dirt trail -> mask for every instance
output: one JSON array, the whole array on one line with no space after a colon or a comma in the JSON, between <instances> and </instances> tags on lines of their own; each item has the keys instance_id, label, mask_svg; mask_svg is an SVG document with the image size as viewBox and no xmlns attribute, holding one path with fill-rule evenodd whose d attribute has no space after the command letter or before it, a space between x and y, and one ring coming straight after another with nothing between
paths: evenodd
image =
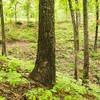
<instances>
[{"instance_id":1,"label":"dirt trail","mask_svg":"<svg viewBox=\"0 0 100 100\"><path fill-rule=\"evenodd\" d=\"M19 46L18 47L23 49L29 46L30 44L30 42L20 41L14 41L6 43L6 45L7 49L11 48L15 46ZM2 48L2 44L0 44L0 51Z\"/></svg>"}]
</instances>

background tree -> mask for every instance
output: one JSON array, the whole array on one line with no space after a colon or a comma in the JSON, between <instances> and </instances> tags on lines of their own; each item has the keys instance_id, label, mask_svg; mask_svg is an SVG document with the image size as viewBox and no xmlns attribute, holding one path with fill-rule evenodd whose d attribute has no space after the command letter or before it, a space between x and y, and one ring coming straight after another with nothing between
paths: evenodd
<instances>
[{"instance_id":1,"label":"background tree","mask_svg":"<svg viewBox=\"0 0 100 100\"><path fill-rule=\"evenodd\" d=\"M56 77L55 73L56 69L55 71L55 34L54 30L55 32L54 23L54 0L39 0L39 27L38 42L38 49L36 63L35 62L35 67L31 73L30 73L29 77L34 80L39 82L51 88L55 82L55 75Z\"/></svg>"},{"instance_id":2,"label":"background tree","mask_svg":"<svg viewBox=\"0 0 100 100\"><path fill-rule=\"evenodd\" d=\"M2 55L5 55L6 57L6 43L5 34L4 21L3 9L3 5L2 0L0 0L0 13L1 17L0 15L1 19L1 25L2 37Z\"/></svg>"},{"instance_id":3,"label":"background tree","mask_svg":"<svg viewBox=\"0 0 100 100\"><path fill-rule=\"evenodd\" d=\"M30 0L27 0L27 25L29 22L29 16L30 18L29 14L30 16L29 10L30 12Z\"/></svg>"},{"instance_id":4,"label":"background tree","mask_svg":"<svg viewBox=\"0 0 100 100\"><path fill-rule=\"evenodd\" d=\"M12 7L10 8L13 8L14 12L15 20L15 24L17 21L17 7L20 2L21 4L21 0L20 1L18 0L10 0L10 3Z\"/></svg>"},{"instance_id":5,"label":"background tree","mask_svg":"<svg viewBox=\"0 0 100 100\"><path fill-rule=\"evenodd\" d=\"M89 74L89 49L88 44L89 46L88 32L88 16L87 3L88 3L87 0L83 0L83 16L84 30L84 64L83 77L83 84L88 82Z\"/></svg>"},{"instance_id":6,"label":"background tree","mask_svg":"<svg viewBox=\"0 0 100 100\"><path fill-rule=\"evenodd\" d=\"M75 16L74 11L72 7L72 1L71 0L67 0L69 1L69 6L71 14L72 21L74 32L74 45L75 51L74 49L75 59L75 78L76 80L78 78L77 73L77 62L78 62L77 60L78 56L77 58L77 53L79 49L79 45L78 36L78 23L75 23L78 21L75 20Z\"/></svg>"},{"instance_id":7,"label":"background tree","mask_svg":"<svg viewBox=\"0 0 100 100\"><path fill-rule=\"evenodd\" d=\"M77 50L79 50L79 23L80 19L80 15L79 11L80 13L79 9L79 5L78 0L75 0L76 7L75 11L76 9L76 27L77 33L76 31L77 43Z\"/></svg>"},{"instance_id":8,"label":"background tree","mask_svg":"<svg viewBox=\"0 0 100 100\"><path fill-rule=\"evenodd\" d=\"M25 0L22 8L23 8L24 11L26 16L27 16L27 26L29 23L30 15L31 5L30 0Z\"/></svg>"},{"instance_id":9,"label":"background tree","mask_svg":"<svg viewBox=\"0 0 100 100\"><path fill-rule=\"evenodd\" d=\"M100 1L96 0L96 29L95 36L94 49L95 53L97 50L97 46L98 34L98 25L99 21L98 23L99 19L99 2Z\"/></svg>"},{"instance_id":10,"label":"background tree","mask_svg":"<svg viewBox=\"0 0 100 100\"><path fill-rule=\"evenodd\" d=\"M14 11L12 7L12 4L9 2L8 1L4 10L5 17L7 20L10 19L10 25L13 20L12 19L14 16ZM8 14L8 12L9 12L9 13Z\"/></svg>"}]
</instances>

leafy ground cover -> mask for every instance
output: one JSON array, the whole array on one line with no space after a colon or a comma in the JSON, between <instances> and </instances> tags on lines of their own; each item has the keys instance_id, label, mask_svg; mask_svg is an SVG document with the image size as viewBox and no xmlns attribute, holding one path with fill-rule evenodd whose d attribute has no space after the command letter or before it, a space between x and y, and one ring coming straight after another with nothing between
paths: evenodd
<instances>
[{"instance_id":1,"label":"leafy ground cover","mask_svg":"<svg viewBox=\"0 0 100 100\"><path fill-rule=\"evenodd\" d=\"M90 75L89 85L88 87L82 86L82 82L83 64L83 50L84 52L83 45L83 36L82 23L80 26L80 49L78 55L78 72L79 80L77 81L73 79L74 73L74 42L73 31L72 26L70 21L63 21L65 22L56 23L56 60L57 78L57 82L53 89L48 89L40 84L33 81L28 78L28 76L31 71L34 67L35 63L37 46L37 37L38 27L34 26L35 27L28 27L24 24L20 25L11 25L7 24L6 27L6 33L8 45L7 43L8 55L8 57L2 57L0 54L0 100L26 100L24 99L33 100L38 100L36 99L43 100L100 100L100 69L99 67L100 63L100 58L99 47L100 43L98 41L98 52L96 53L93 52L94 32L93 27L94 29L94 24L90 23L89 31L90 37L89 44L90 42L89 52L90 50L90 72L89 77ZM1 46L0 44L0 48L1 50Z\"/></svg>"}]
</instances>

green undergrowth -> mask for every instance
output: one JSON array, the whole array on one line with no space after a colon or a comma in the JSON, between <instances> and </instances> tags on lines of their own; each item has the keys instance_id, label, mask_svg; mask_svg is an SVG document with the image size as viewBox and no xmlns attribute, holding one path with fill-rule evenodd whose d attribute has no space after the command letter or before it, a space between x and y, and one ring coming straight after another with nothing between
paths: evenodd
<instances>
[{"instance_id":1,"label":"green undergrowth","mask_svg":"<svg viewBox=\"0 0 100 100\"><path fill-rule=\"evenodd\" d=\"M34 68L34 66L31 61L27 61L21 60L17 58L15 58L11 56L6 57L4 56L0 56L0 82L7 82L11 85L13 86L25 83L29 82L28 81L25 77L24 79L23 76L27 76L30 71Z\"/></svg>"},{"instance_id":2,"label":"green undergrowth","mask_svg":"<svg viewBox=\"0 0 100 100\"><path fill-rule=\"evenodd\" d=\"M24 78L20 78L24 75L21 73L17 73L16 71L10 72L5 73L4 71L0 71L0 82L7 82L12 86L18 85L21 84L29 82L28 81L28 80Z\"/></svg>"},{"instance_id":3,"label":"green undergrowth","mask_svg":"<svg viewBox=\"0 0 100 100\"><path fill-rule=\"evenodd\" d=\"M88 88L82 85L82 80L80 79L77 81L75 80L71 77L69 75L61 74L61 72L57 72L57 79L56 79L57 81L54 87L51 89L50 90L42 88L34 88L30 91L26 93L25 94L28 99L29 100L38 100L36 99L43 100L63 100L61 99L66 100L92 100L94 97L94 100L100 100L100 87L99 87L96 85L89 83L89 84ZM27 76L34 67L34 66L31 61L27 61L21 60L17 58L15 58L11 56L6 57L4 56L0 56L0 82L7 82L11 85L14 86L25 83L27 84L29 81L25 78L23 78L23 76ZM2 99L0 99L1 100L3 100L3 98L1 97Z\"/></svg>"},{"instance_id":4,"label":"green undergrowth","mask_svg":"<svg viewBox=\"0 0 100 100\"><path fill-rule=\"evenodd\" d=\"M21 25L16 25L12 23L13 24L9 24L5 25L5 26L6 40L9 41L18 41L22 40L32 42L37 42L37 31L38 33L37 28L36 26L34 27L26 27L28 26L23 24ZM1 41L1 37L0 39Z\"/></svg>"},{"instance_id":5,"label":"green undergrowth","mask_svg":"<svg viewBox=\"0 0 100 100\"><path fill-rule=\"evenodd\" d=\"M100 59L100 53L91 52L91 57L95 60L96 60Z\"/></svg>"},{"instance_id":6,"label":"green undergrowth","mask_svg":"<svg viewBox=\"0 0 100 100\"><path fill-rule=\"evenodd\" d=\"M15 43L15 45L13 45L10 49L9 47L7 51L8 55L11 55L17 58L22 59L23 59L22 62L24 60L30 62L30 61L34 63L35 63L36 56L37 44L35 43L25 43L28 45L24 47L26 48L22 47L24 46L24 43L22 42L17 42L19 43ZM22 46L21 48L21 45L18 44L20 44L23 43Z\"/></svg>"},{"instance_id":7,"label":"green undergrowth","mask_svg":"<svg viewBox=\"0 0 100 100\"><path fill-rule=\"evenodd\" d=\"M43 100L100 100L100 86L99 86L95 84L89 83L88 88L82 85L83 69L84 52L83 45L83 31L81 28L80 31L80 36L79 34L80 40L80 50L78 54L79 60L78 68L80 72L80 76L78 76L82 78L77 81L79 82L76 82L73 78L68 75L63 75L67 73L69 73L70 75L71 71L73 75L74 71L74 54L73 56L74 50L74 37L73 32L72 25L73 24L69 23L56 24L58 23L55 24L56 30L55 29L56 37L56 62L56 66L60 68L61 70L58 69L57 74L57 82L53 89L48 90L48 89L39 88L35 88L25 94L28 99L29 100L38 100L36 99ZM14 86L25 83L27 84L29 81L24 77L28 76L28 75L34 67L34 64L30 61L18 59L22 57L23 54L24 56L24 58L33 60L33 57L35 60L35 54L34 54L37 48L37 28L31 28L27 27L24 25L13 25L9 26L8 25L4 28L6 29L7 41L22 40L27 41L31 41L32 43L29 47L30 50L22 50L17 46L8 49L8 53L13 56L4 57L0 56L0 82L4 83L7 82L12 86ZM98 61L100 58L100 53L98 53L90 52L90 68L94 70L98 68L97 64L98 65L100 65L100 62ZM96 72L95 73L91 71L90 72L90 76L92 72L93 76L96 73L97 76L100 80L100 71ZM92 35L93 32L91 30L90 40L93 40ZM0 97L0 100L3 100L3 97ZM63 72L65 71L65 73L64 74L60 74L63 73ZM73 72L70 70L73 69ZM17 57L19 58L14 58ZM1 37L0 39L1 41Z\"/></svg>"},{"instance_id":8,"label":"green undergrowth","mask_svg":"<svg viewBox=\"0 0 100 100\"><path fill-rule=\"evenodd\" d=\"M18 68L21 68L23 70L28 70L29 71L33 69L34 67L33 63L31 62L33 61L30 61L22 60L18 58L14 58L13 56L9 56L5 57L6 56L0 56L0 62L2 66L2 70L3 69L7 71L14 71ZM8 69L7 70L7 68L8 68Z\"/></svg>"},{"instance_id":9,"label":"green undergrowth","mask_svg":"<svg viewBox=\"0 0 100 100\"><path fill-rule=\"evenodd\" d=\"M43 100L92 100L94 97L94 100L100 100L100 90L99 92L100 88L99 87L93 84L89 83L89 87L88 85L89 88L88 88L84 86L82 86L82 82L80 79L78 82L71 77L67 75L67 76L64 75L58 72L57 73L57 82L55 86L54 85L53 89L47 90L48 89L39 88L35 88L30 91L27 93L25 93L25 94L28 99L29 100L38 100L36 99Z\"/></svg>"}]
</instances>

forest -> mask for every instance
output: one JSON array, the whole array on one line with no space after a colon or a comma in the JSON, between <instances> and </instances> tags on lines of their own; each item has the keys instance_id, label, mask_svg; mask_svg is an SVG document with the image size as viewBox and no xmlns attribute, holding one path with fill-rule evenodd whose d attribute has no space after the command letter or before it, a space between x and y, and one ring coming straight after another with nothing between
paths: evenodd
<instances>
[{"instance_id":1,"label":"forest","mask_svg":"<svg viewBox=\"0 0 100 100\"><path fill-rule=\"evenodd\" d=\"M100 100L100 35L99 33L100 29L99 10L100 0L0 0L0 100Z\"/></svg>"}]
</instances>

